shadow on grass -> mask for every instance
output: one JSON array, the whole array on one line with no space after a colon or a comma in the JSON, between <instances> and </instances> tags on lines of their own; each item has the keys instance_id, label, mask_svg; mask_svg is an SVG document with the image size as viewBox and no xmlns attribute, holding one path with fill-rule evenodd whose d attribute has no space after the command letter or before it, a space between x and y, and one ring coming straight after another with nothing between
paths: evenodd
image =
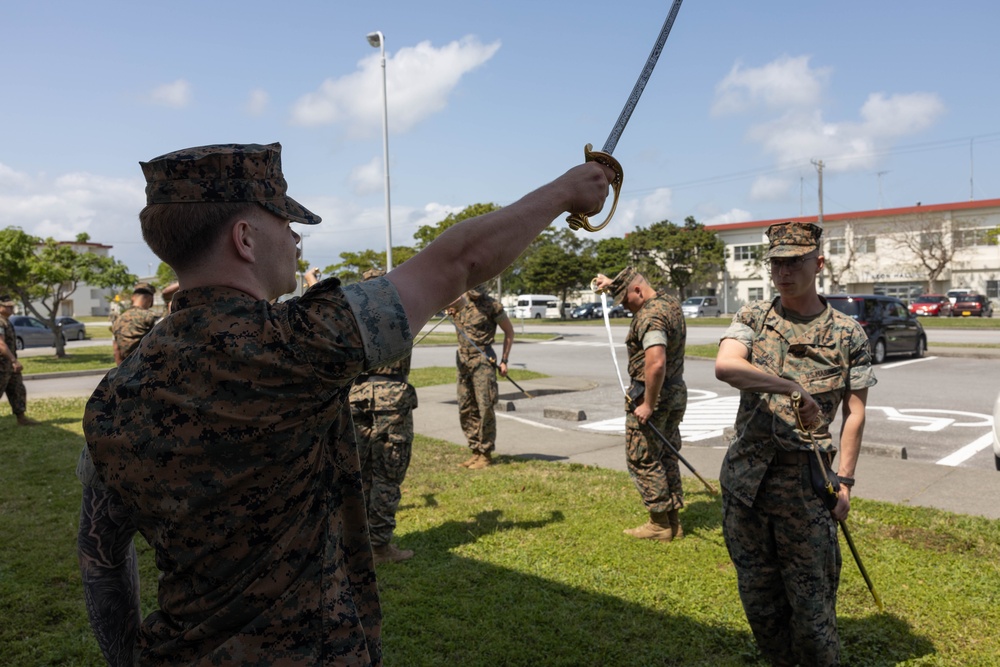
<instances>
[{"instance_id":1,"label":"shadow on grass","mask_svg":"<svg viewBox=\"0 0 1000 667\"><path fill-rule=\"evenodd\" d=\"M465 521L449 521L425 531L408 534L402 542L417 553L408 563L381 567L378 573L385 617L384 639L386 664L414 666L453 664L474 667L566 666L663 665L721 666L762 665L749 631L694 620L680 609L667 613L561 582L505 568L452 553L488 534L527 532L565 520L561 510L550 510L546 519L527 521L505 521L500 510L479 512ZM904 620L885 614L842 624L845 664L884 667L929 654L933 649L931 641L914 635ZM698 507L694 515L712 514L707 508ZM559 559L558 547L549 557ZM532 566L544 570L544 563Z\"/></svg>"}]
</instances>

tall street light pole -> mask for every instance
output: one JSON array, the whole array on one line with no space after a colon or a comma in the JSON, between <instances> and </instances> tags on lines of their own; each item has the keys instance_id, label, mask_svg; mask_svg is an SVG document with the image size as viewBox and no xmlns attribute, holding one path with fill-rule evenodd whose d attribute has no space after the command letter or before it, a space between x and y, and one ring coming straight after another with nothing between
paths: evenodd
<instances>
[{"instance_id":1,"label":"tall street light pole","mask_svg":"<svg viewBox=\"0 0 1000 667\"><path fill-rule=\"evenodd\" d=\"M383 111L382 114L383 126L385 202L386 212L386 271L392 270L391 219L388 138L387 111L386 69L385 46L385 38L381 30L367 34L367 41L372 47L380 49L381 53Z\"/></svg>"}]
</instances>

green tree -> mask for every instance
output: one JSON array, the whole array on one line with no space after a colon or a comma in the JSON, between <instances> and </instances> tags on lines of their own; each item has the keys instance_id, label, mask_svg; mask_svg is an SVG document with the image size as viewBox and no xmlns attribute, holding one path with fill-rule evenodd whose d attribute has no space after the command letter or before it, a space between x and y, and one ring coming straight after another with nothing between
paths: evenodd
<instances>
[{"instance_id":1,"label":"green tree","mask_svg":"<svg viewBox=\"0 0 1000 667\"><path fill-rule=\"evenodd\" d=\"M677 289L681 299L686 298L689 287L693 285L709 285L715 283L725 261L725 243L714 233L707 229L692 216L688 216L683 227L666 220L655 223L648 228L638 228L628 239L637 269L655 286L671 286Z\"/></svg>"},{"instance_id":2,"label":"green tree","mask_svg":"<svg viewBox=\"0 0 1000 667\"><path fill-rule=\"evenodd\" d=\"M524 260L523 275L528 290L543 293L550 293L559 295L561 302L566 303L569 291L589 286L589 282L597 272L594 256L594 243L564 227L557 229L550 226L537 239L534 247ZM560 312L561 316L565 318L565 312Z\"/></svg>"},{"instance_id":3,"label":"green tree","mask_svg":"<svg viewBox=\"0 0 1000 667\"><path fill-rule=\"evenodd\" d=\"M73 294L80 284L112 288L134 284L137 278L129 272L124 264L111 257L102 256L89 252L76 252L70 244L60 243L51 238L41 240L24 232L18 228L11 227L0 231L0 283L23 303L25 308L55 331L56 356L65 357L64 343L56 320L60 305ZM78 242L85 243L88 237L82 235L77 237Z\"/></svg>"},{"instance_id":4,"label":"green tree","mask_svg":"<svg viewBox=\"0 0 1000 667\"><path fill-rule=\"evenodd\" d=\"M416 249L421 250L428 245L444 231L455 224L462 221L500 209L499 205L492 203L477 203L469 206L457 213L450 214L441 221L433 225L423 225L413 234L416 241Z\"/></svg>"},{"instance_id":5,"label":"green tree","mask_svg":"<svg viewBox=\"0 0 1000 667\"><path fill-rule=\"evenodd\" d=\"M613 277L631 263L631 252L628 239L624 238L613 237L598 240L594 247L594 255L597 271L608 276Z\"/></svg>"},{"instance_id":6,"label":"green tree","mask_svg":"<svg viewBox=\"0 0 1000 667\"><path fill-rule=\"evenodd\" d=\"M155 276L155 285L160 289L161 289L172 283L177 281L177 277L175 272L169 265L164 262L159 263Z\"/></svg>"},{"instance_id":7,"label":"green tree","mask_svg":"<svg viewBox=\"0 0 1000 667\"><path fill-rule=\"evenodd\" d=\"M340 253L341 262L328 266L323 270L323 274L335 275L345 284L360 281L364 273L371 269L385 270L387 265L386 252L367 249L359 252L347 251ZM394 269L415 255L417 250L408 246L393 246L393 253Z\"/></svg>"}]
</instances>

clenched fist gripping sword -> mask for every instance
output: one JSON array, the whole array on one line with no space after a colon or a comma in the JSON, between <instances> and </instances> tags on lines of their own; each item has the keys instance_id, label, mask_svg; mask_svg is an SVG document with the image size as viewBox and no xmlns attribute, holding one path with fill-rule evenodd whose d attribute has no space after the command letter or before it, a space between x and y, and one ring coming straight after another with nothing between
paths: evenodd
<instances>
[{"instance_id":1,"label":"clenched fist gripping sword","mask_svg":"<svg viewBox=\"0 0 1000 667\"><path fill-rule=\"evenodd\" d=\"M812 432L803 425L800 413L801 395L799 391L793 391L790 397L799 428L807 434L810 440L812 449L819 463L818 467L822 475L825 496L824 503L831 509L836 505L838 494L830 477L822 460L819 449ZM840 526L856 563L864 580L870 591L879 610L883 612L884 606L863 563L860 555L855 545L845 520L837 520Z\"/></svg>"},{"instance_id":2,"label":"clenched fist gripping sword","mask_svg":"<svg viewBox=\"0 0 1000 667\"><path fill-rule=\"evenodd\" d=\"M621 164L611 156L641 96L660 55L681 5L682 0L674 0L656 41L620 115L601 151L592 151L593 145L588 143L584 150L586 161L595 161L615 171L615 178L611 184L614 194L612 206L606 219L599 225L595 227L590 224L588 216L580 214L572 214L566 218L571 229L576 230L582 228L591 232L599 231L609 223L616 209L623 180L623 172Z\"/></svg>"}]
</instances>

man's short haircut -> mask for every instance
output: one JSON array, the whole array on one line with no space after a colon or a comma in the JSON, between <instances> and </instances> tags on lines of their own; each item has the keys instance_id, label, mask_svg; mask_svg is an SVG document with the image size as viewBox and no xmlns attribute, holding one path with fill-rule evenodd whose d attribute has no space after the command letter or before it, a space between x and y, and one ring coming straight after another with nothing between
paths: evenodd
<instances>
[{"instance_id":1,"label":"man's short haircut","mask_svg":"<svg viewBox=\"0 0 1000 667\"><path fill-rule=\"evenodd\" d=\"M211 252L222 236L228 233L232 223L242 217L253 216L263 209L259 204L246 202L193 202L189 203L149 204L139 214L144 240L158 257L177 271L183 271L198 264Z\"/></svg>"}]
</instances>

